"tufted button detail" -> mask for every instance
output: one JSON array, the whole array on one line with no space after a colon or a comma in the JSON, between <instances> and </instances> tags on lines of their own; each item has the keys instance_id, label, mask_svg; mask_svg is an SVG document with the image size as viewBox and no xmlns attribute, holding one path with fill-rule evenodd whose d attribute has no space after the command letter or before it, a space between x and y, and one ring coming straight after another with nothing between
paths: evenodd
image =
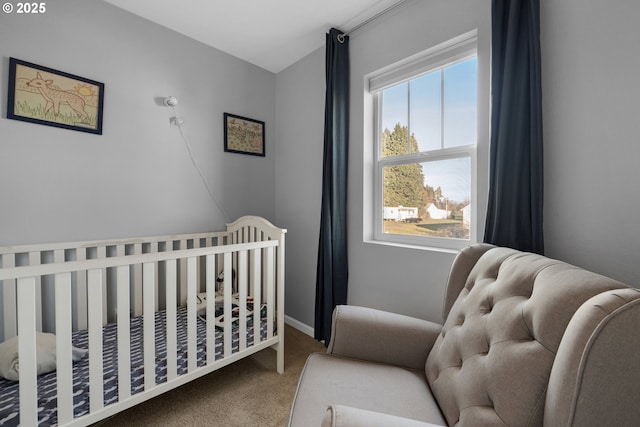
<instances>
[{"instance_id":1,"label":"tufted button detail","mask_svg":"<svg viewBox=\"0 0 640 427\"><path fill-rule=\"evenodd\" d=\"M481 313L486 316L487 315L491 313L493 309L493 305L491 303L487 302L485 304L484 303L480 309Z\"/></svg>"},{"instance_id":2,"label":"tufted button detail","mask_svg":"<svg viewBox=\"0 0 640 427\"><path fill-rule=\"evenodd\" d=\"M489 403L488 406L492 408L494 407L494 403L492 398L491 395L487 395L487 399Z\"/></svg>"}]
</instances>

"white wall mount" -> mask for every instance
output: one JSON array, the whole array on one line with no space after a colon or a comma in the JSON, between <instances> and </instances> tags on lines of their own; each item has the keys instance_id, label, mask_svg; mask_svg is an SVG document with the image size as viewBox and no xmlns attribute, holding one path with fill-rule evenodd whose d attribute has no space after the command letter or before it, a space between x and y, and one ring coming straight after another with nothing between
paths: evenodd
<instances>
[{"instance_id":1,"label":"white wall mount","mask_svg":"<svg viewBox=\"0 0 640 427\"><path fill-rule=\"evenodd\" d=\"M175 107L178 103L178 99L172 96L170 96L165 98L164 99L164 105L168 107Z\"/></svg>"}]
</instances>

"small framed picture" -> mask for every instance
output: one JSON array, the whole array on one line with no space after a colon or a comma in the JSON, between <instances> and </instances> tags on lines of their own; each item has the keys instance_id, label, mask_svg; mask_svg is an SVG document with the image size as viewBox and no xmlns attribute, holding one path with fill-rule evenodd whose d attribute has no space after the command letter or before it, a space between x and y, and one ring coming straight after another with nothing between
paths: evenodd
<instances>
[{"instance_id":1,"label":"small framed picture","mask_svg":"<svg viewBox=\"0 0 640 427\"><path fill-rule=\"evenodd\" d=\"M228 113L224 113L224 151L265 157L265 123L261 121L235 115Z\"/></svg>"},{"instance_id":2,"label":"small framed picture","mask_svg":"<svg viewBox=\"0 0 640 427\"><path fill-rule=\"evenodd\" d=\"M104 84L96 81L13 58L10 59L7 112L7 118L96 134L102 134L102 122L104 95Z\"/></svg>"}]
</instances>

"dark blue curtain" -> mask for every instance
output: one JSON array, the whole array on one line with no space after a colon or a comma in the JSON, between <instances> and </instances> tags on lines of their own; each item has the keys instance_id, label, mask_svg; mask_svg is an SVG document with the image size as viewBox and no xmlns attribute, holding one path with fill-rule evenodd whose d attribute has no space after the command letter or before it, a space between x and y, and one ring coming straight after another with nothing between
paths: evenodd
<instances>
[{"instance_id":1,"label":"dark blue curtain","mask_svg":"<svg viewBox=\"0 0 640 427\"><path fill-rule=\"evenodd\" d=\"M540 29L539 0L492 0L492 73L491 90L492 94L490 168L490 184L484 241L489 243L542 254L544 250L543 231L543 144L542 139Z\"/></svg>"},{"instance_id":2,"label":"dark blue curtain","mask_svg":"<svg viewBox=\"0 0 640 427\"><path fill-rule=\"evenodd\" d=\"M323 172L321 218L319 242L316 287L315 321L314 330L315 338L328 344L331 334L332 311L337 304L347 304L348 265L347 254L347 171L348 149L349 115L349 65L348 38L338 30L332 28L326 36L326 85Z\"/></svg>"}]
</instances>

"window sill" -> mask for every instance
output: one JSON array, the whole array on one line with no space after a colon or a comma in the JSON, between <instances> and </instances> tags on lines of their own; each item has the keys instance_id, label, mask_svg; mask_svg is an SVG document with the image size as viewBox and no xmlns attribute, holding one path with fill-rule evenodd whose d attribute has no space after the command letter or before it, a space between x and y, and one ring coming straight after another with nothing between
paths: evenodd
<instances>
[{"instance_id":1,"label":"window sill","mask_svg":"<svg viewBox=\"0 0 640 427\"><path fill-rule=\"evenodd\" d=\"M363 243L370 244L388 246L401 248L443 253L452 254L457 254L460 249L455 249L439 247L424 245L420 245L407 243L403 243L381 240L366 239ZM473 243L469 240L468 245L470 245Z\"/></svg>"}]
</instances>

